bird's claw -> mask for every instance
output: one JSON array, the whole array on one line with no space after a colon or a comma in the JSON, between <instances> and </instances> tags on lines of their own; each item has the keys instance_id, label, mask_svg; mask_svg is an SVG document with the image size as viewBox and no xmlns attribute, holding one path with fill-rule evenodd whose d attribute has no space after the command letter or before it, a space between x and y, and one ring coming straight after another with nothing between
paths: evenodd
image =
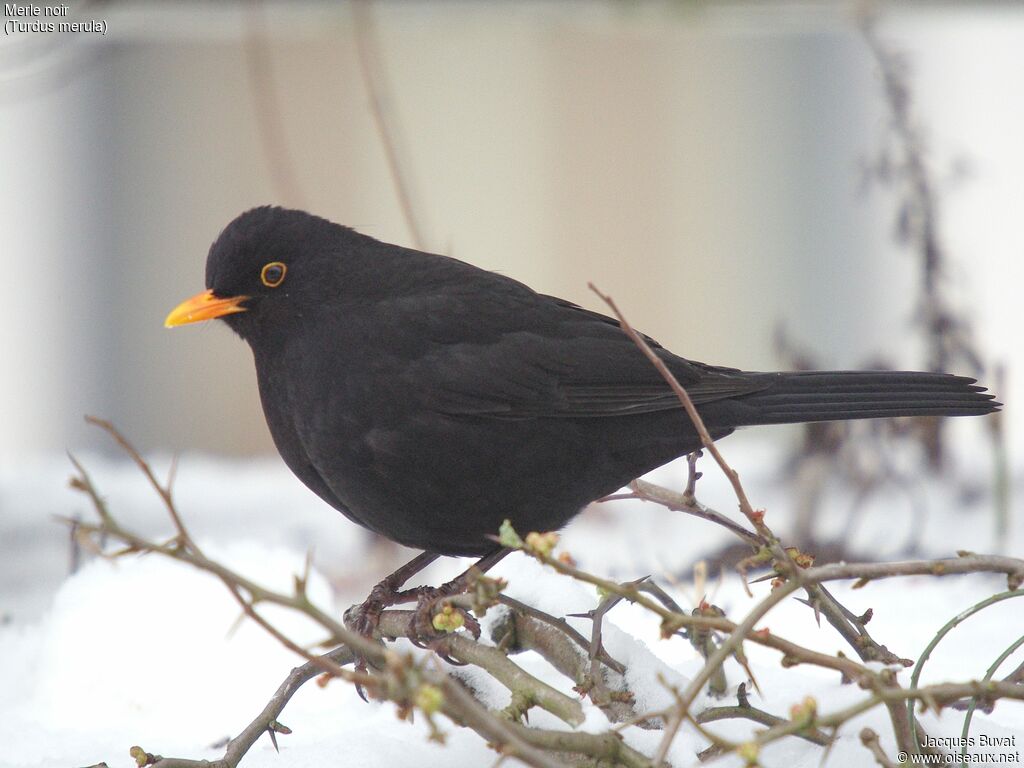
<instances>
[{"instance_id":1,"label":"bird's claw","mask_svg":"<svg viewBox=\"0 0 1024 768\"><path fill-rule=\"evenodd\" d=\"M343 619L345 626L367 639L379 641L376 636L380 618L385 606L385 601L375 587L366 600L361 604L351 606L344 614ZM359 675L365 675L369 673L369 665L365 656L356 652L354 670ZM355 687L358 694L363 701L369 703L369 699L362 683L356 682Z\"/></svg>"},{"instance_id":2,"label":"bird's claw","mask_svg":"<svg viewBox=\"0 0 1024 768\"><path fill-rule=\"evenodd\" d=\"M344 612L343 620L346 627L368 639L374 639L385 604L379 597L374 595L376 588L362 604L352 606Z\"/></svg>"},{"instance_id":3,"label":"bird's claw","mask_svg":"<svg viewBox=\"0 0 1024 768\"><path fill-rule=\"evenodd\" d=\"M355 672L359 675L368 674L368 667L366 659L363 655L358 655L354 667ZM359 697L366 703L370 703L364 687L360 682L355 682L355 688Z\"/></svg>"},{"instance_id":4,"label":"bird's claw","mask_svg":"<svg viewBox=\"0 0 1024 768\"><path fill-rule=\"evenodd\" d=\"M437 557L426 552L376 585L362 604L351 606L343 616L346 627L366 638L379 642L379 623L384 610L402 603L415 602L407 637L417 647L432 651L448 664L460 666L464 663L450 656L446 637L460 629L466 629L475 640L481 637L481 625L468 610L448 599L471 590L474 574L482 573L507 554L509 550L498 550L478 562L474 568L440 587L418 587L402 590L398 589L409 577ZM367 673L369 665L367 658L357 655L356 672ZM361 698L368 700L363 686L357 684L357 690Z\"/></svg>"}]
</instances>

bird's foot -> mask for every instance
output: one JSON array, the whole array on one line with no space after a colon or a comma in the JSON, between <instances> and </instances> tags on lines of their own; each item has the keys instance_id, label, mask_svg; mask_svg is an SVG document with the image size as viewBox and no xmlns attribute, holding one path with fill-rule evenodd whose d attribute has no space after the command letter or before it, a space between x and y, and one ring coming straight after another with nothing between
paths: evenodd
<instances>
[{"instance_id":1,"label":"bird's foot","mask_svg":"<svg viewBox=\"0 0 1024 768\"><path fill-rule=\"evenodd\" d=\"M347 627L370 639L375 637L382 612L387 608L399 604L417 600L417 590L409 590L399 591L408 579L437 559L438 555L430 553L423 553L401 567L374 586L362 604L350 607L344 614L344 622Z\"/></svg>"},{"instance_id":2,"label":"bird's foot","mask_svg":"<svg viewBox=\"0 0 1024 768\"><path fill-rule=\"evenodd\" d=\"M344 613L343 620L346 627L367 639L380 643L380 639L376 635L381 615L385 607L384 602L379 596L374 594L376 587L362 604L352 606ZM369 673L369 666L366 656L356 651L354 668L355 672L361 675ZM357 694L367 703L368 697L362 684L356 683Z\"/></svg>"},{"instance_id":3,"label":"bird's foot","mask_svg":"<svg viewBox=\"0 0 1024 768\"><path fill-rule=\"evenodd\" d=\"M351 606L343 615L344 624L349 629L368 639L374 639L379 623L381 615L386 606L384 601L375 598L372 594L361 604Z\"/></svg>"},{"instance_id":4,"label":"bird's foot","mask_svg":"<svg viewBox=\"0 0 1024 768\"><path fill-rule=\"evenodd\" d=\"M431 553L421 554L376 585L362 604L350 607L344 614L344 625L365 637L380 642L378 628L383 611L395 605L416 602L408 637L416 646L433 650L448 663L459 664L447 654L444 638L450 633L465 627L477 640L481 633L480 624L468 609L452 599L468 590L474 582L475 576L485 572L509 553L509 549L498 549L481 558L473 567L449 582L437 588L424 586L403 590L398 590L409 578L435 560L439 556ZM366 671L368 667L366 658L358 658L356 666L357 671ZM365 693L359 689L360 695L366 700Z\"/></svg>"},{"instance_id":5,"label":"bird's foot","mask_svg":"<svg viewBox=\"0 0 1024 768\"><path fill-rule=\"evenodd\" d=\"M385 609L404 602L410 602L416 598L408 594L412 590L399 591L400 587L413 575L434 561L438 555L423 553L384 579L373 588L363 603L350 607L344 614L343 619L345 626L368 639L381 642L378 636L378 629L381 616ZM355 668L357 672L366 673L369 666L366 658L358 653ZM357 685L357 692L366 702L367 698L362 686Z\"/></svg>"}]
</instances>

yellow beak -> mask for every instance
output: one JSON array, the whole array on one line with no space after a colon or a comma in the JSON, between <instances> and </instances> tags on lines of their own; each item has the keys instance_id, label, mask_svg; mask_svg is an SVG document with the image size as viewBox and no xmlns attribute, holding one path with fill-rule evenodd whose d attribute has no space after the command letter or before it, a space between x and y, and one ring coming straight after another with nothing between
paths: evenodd
<instances>
[{"instance_id":1,"label":"yellow beak","mask_svg":"<svg viewBox=\"0 0 1024 768\"><path fill-rule=\"evenodd\" d=\"M244 295L224 298L215 297L212 290L206 290L184 301L173 309L165 320L165 327L169 328L191 323L217 318L228 314L247 311L245 307L240 305L250 297Z\"/></svg>"}]
</instances>

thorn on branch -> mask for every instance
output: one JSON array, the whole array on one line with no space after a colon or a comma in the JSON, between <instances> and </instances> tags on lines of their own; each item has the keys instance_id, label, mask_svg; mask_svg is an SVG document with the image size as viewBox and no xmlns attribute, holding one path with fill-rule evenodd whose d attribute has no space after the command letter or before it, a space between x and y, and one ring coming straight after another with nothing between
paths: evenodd
<instances>
[{"instance_id":1,"label":"thorn on branch","mask_svg":"<svg viewBox=\"0 0 1024 768\"><path fill-rule=\"evenodd\" d=\"M749 708L750 706L745 682L739 684L737 691L737 698L738 706L745 708Z\"/></svg>"},{"instance_id":2,"label":"thorn on branch","mask_svg":"<svg viewBox=\"0 0 1024 768\"><path fill-rule=\"evenodd\" d=\"M688 477L687 483L683 492L683 499L685 503L695 505L697 502L695 494L697 481L701 478L703 473L696 470L697 461L703 456L703 451L697 450L687 455Z\"/></svg>"}]
</instances>

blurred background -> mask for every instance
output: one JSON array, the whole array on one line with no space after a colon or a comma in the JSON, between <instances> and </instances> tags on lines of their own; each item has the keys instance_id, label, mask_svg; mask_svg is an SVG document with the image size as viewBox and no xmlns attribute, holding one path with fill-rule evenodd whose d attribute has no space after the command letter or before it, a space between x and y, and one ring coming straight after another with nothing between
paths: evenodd
<instances>
[{"instance_id":1,"label":"blurred background","mask_svg":"<svg viewBox=\"0 0 1024 768\"><path fill-rule=\"evenodd\" d=\"M208 245L237 213L264 203L301 207L387 241L443 252L601 311L588 280L613 295L632 323L687 358L751 369L787 368L804 360L818 367L940 367L982 377L1007 404L1005 443L1020 456L1020 288L1024 274L1024 6L1008 3L610 2L71 3L64 19L7 18L0 49L0 301L4 316L0 362L0 515L9 517L2 537L15 543L26 500L22 477L36 458L112 449L109 439L83 422L84 413L110 418L145 452L201 452L247 457L272 453L248 348L220 324L165 331L162 319L176 303L202 289ZM99 32L37 32L30 22L98 21ZM921 286L925 253L940 256L931 296ZM772 429L768 438L790 446L802 439L797 429ZM413 216L403 212L400 178Z\"/></svg>"},{"instance_id":2,"label":"blurred background","mask_svg":"<svg viewBox=\"0 0 1024 768\"><path fill-rule=\"evenodd\" d=\"M110 417L142 447L249 454L272 450L259 407L249 350L223 326L165 331L161 321L172 305L202 288L206 250L225 224L248 207L269 203L302 207L387 241L415 246L393 182L366 81L375 82L425 247L509 274L541 290L599 309L587 280L612 293L635 324L686 357L756 370L783 366L773 339L780 326L825 367L854 367L880 355L894 367L927 367L926 351L911 331L920 285L917 255L894 238L900 193L894 183L867 185L864 178L892 129L881 70L858 25L864 7L854 3L395 2L364 5L325 3L71 3L68 19L106 21L106 32L5 34L0 51L0 225L4 270L1 458L106 444L81 421L84 412ZM880 41L901 57L939 200L948 289L968 311L980 349L991 359L1008 362L1016 344L1016 290L1022 278L1024 179L1024 7L1004 4L884 3L874 7Z\"/></svg>"}]
</instances>

